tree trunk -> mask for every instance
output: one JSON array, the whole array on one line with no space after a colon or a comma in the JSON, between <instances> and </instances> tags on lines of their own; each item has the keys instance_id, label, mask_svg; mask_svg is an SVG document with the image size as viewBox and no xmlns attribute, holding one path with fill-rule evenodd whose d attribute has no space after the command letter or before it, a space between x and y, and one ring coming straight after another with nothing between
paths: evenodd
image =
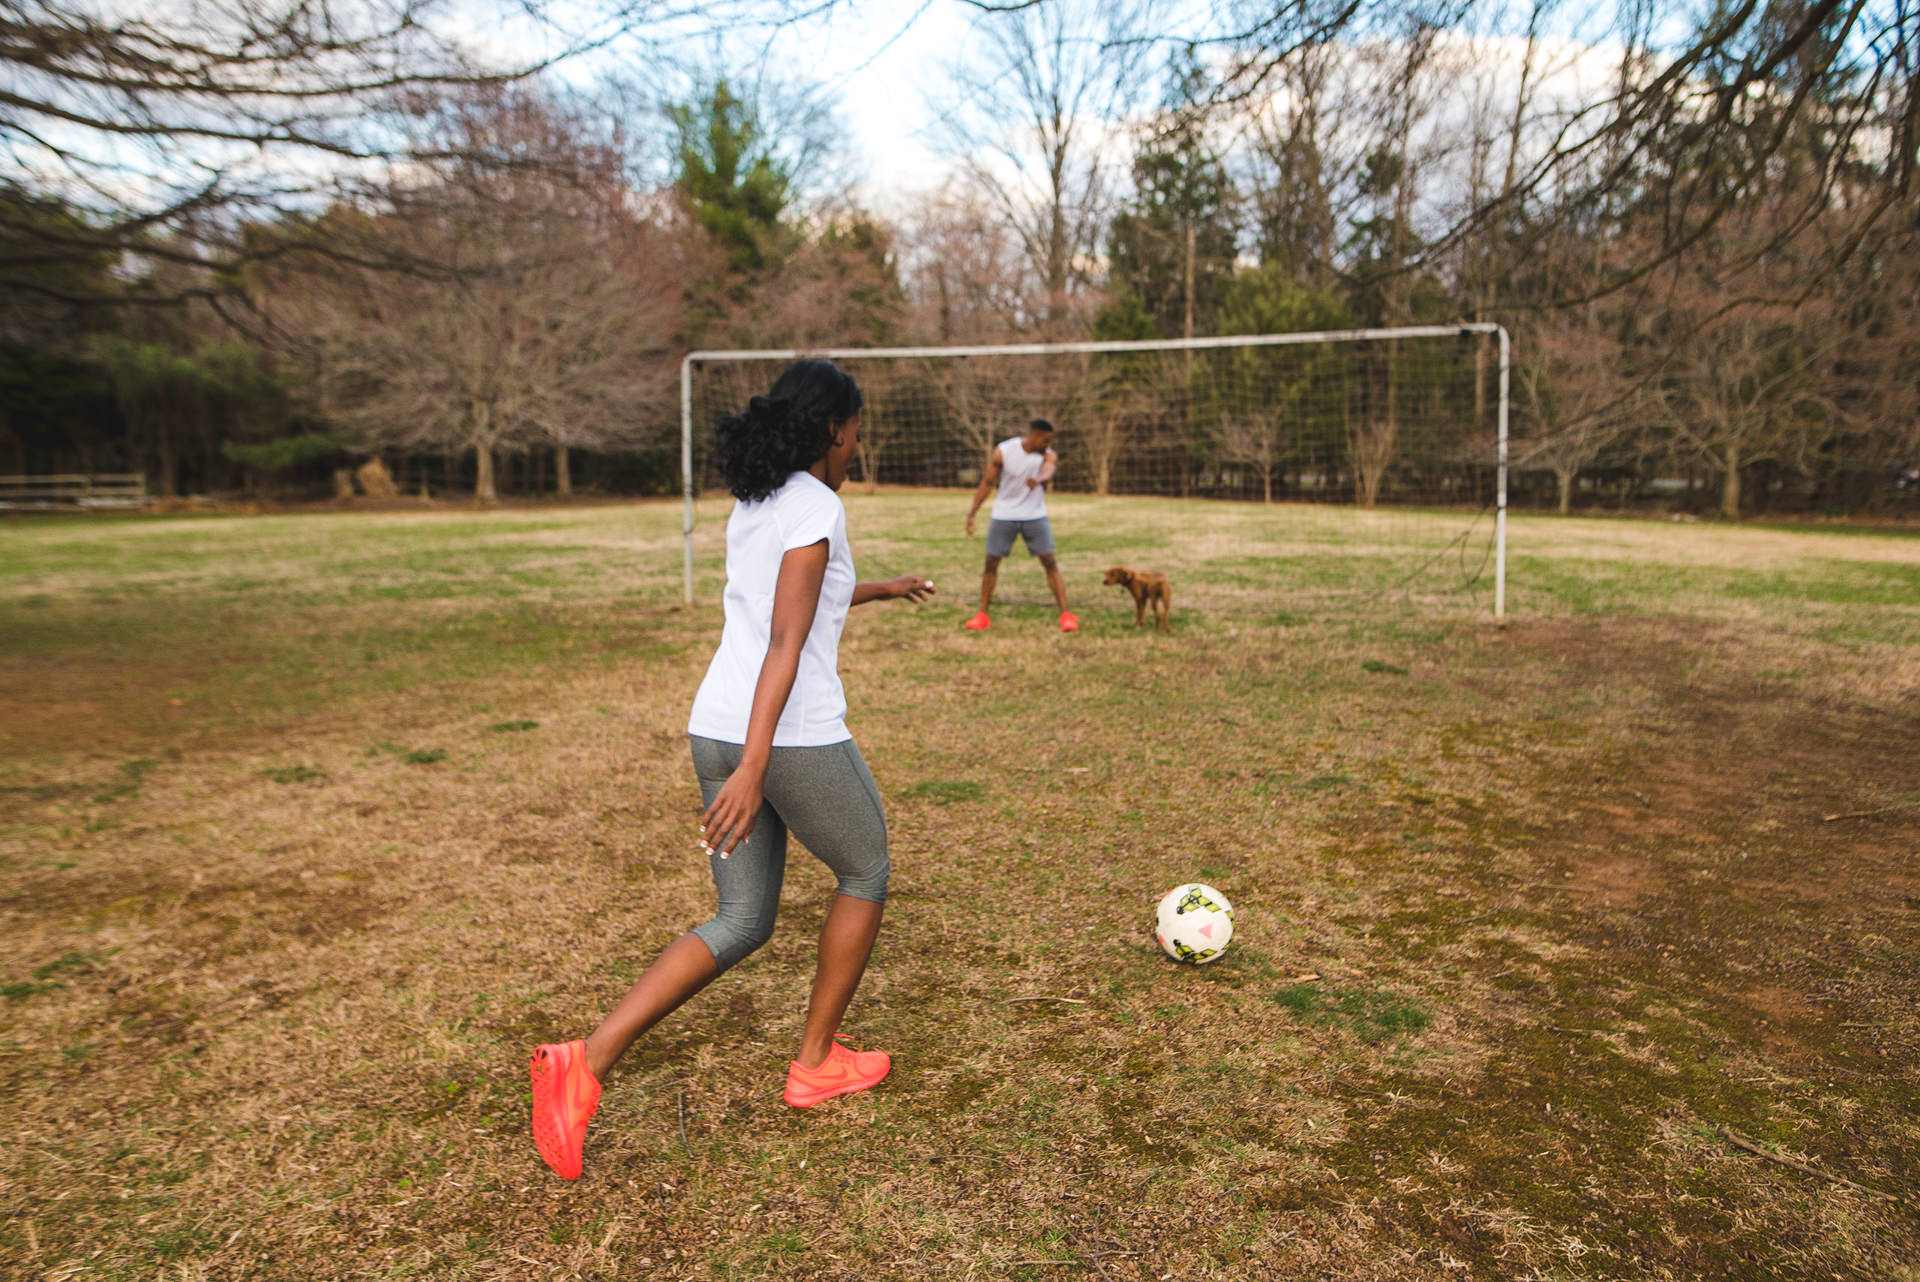
<instances>
[{"instance_id":1,"label":"tree trunk","mask_svg":"<svg viewBox=\"0 0 1920 1282\"><path fill-rule=\"evenodd\" d=\"M564 443L555 447L555 465L556 497L570 498L574 493L570 473L570 451Z\"/></svg>"},{"instance_id":2,"label":"tree trunk","mask_svg":"<svg viewBox=\"0 0 1920 1282\"><path fill-rule=\"evenodd\" d=\"M476 445L476 479L474 495L477 502L486 503L495 503L498 497L495 480L495 463L492 449L489 444Z\"/></svg>"},{"instance_id":3,"label":"tree trunk","mask_svg":"<svg viewBox=\"0 0 1920 1282\"><path fill-rule=\"evenodd\" d=\"M1473 422L1476 430L1486 422L1486 405L1489 335L1481 331L1475 335L1474 369L1474 413ZM1484 318L1476 315L1476 321Z\"/></svg>"},{"instance_id":4,"label":"tree trunk","mask_svg":"<svg viewBox=\"0 0 1920 1282\"><path fill-rule=\"evenodd\" d=\"M1561 469L1556 472L1559 497L1558 510L1560 515L1566 516L1571 513L1572 498L1577 472L1572 469Z\"/></svg>"},{"instance_id":5,"label":"tree trunk","mask_svg":"<svg viewBox=\"0 0 1920 1282\"><path fill-rule=\"evenodd\" d=\"M1268 504L1272 503L1272 467L1267 467L1262 470L1263 486L1263 502Z\"/></svg>"},{"instance_id":6,"label":"tree trunk","mask_svg":"<svg viewBox=\"0 0 1920 1282\"><path fill-rule=\"evenodd\" d=\"M1047 313L1048 339L1060 337L1066 313L1066 289L1070 256L1064 207L1063 170L1064 160L1057 148L1052 165L1052 201L1049 217L1046 271L1048 292Z\"/></svg>"},{"instance_id":7,"label":"tree trunk","mask_svg":"<svg viewBox=\"0 0 1920 1282\"><path fill-rule=\"evenodd\" d=\"M1195 224L1189 219L1186 227L1184 277L1184 338L1191 340L1194 336L1194 304L1195 282L1196 232ZM1191 348L1185 351L1185 375L1190 384L1192 379L1194 354Z\"/></svg>"},{"instance_id":8,"label":"tree trunk","mask_svg":"<svg viewBox=\"0 0 1920 1282\"><path fill-rule=\"evenodd\" d=\"M159 492L162 497L172 497L178 494L178 480L177 461L172 442L172 433L162 414L157 439L160 473Z\"/></svg>"},{"instance_id":9,"label":"tree trunk","mask_svg":"<svg viewBox=\"0 0 1920 1282\"><path fill-rule=\"evenodd\" d=\"M1739 521L1741 513L1741 488L1740 451L1738 445L1725 446L1726 466L1721 507L1721 515L1729 520Z\"/></svg>"}]
</instances>

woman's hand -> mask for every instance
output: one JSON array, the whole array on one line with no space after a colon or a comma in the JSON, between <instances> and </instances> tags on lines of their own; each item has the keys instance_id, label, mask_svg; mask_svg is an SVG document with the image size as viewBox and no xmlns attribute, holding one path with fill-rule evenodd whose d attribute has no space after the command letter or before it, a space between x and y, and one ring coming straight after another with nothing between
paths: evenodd
<instances>
[{"instance_id":1,"label":"woman's hand","mask_svg":"<svg viewBox=\"0 0 1920 1282\"><path fill-rule=\"evenodd\" d=\"M861 582L856 584L851 600L853 605L860 605L870 601L900 599L908 599L918 602L926 600L935 593L933 581L914 575L905 575L892 580Z\"/></svg>"},{"instance_id":2,"label":"woman's hand","mask_svg":"<svg viewBox=\"0 0 1920 1282\"><path fill-rule=\"evenodd\" d=\"M725 859L752 834L761 807L764 772L743 766L732 773L703 815L701 827L703 851Z\"/></svg>"}]
</instances>

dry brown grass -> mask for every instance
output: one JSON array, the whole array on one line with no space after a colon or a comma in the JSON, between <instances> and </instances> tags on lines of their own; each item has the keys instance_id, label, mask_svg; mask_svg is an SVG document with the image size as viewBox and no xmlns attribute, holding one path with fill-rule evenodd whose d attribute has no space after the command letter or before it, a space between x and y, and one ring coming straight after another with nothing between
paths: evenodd
<instances>
[{"instance_id":1,"label":"dry brown grass","mask_svg":"<svg viewBox=\"0 0 1920 1282\"><path fill-rule=\"evenodd\" d=\"M717 614L673 608L673 509L129 524L135 550L93 556L95 527L50 527L0 586L0 786L0 1100L12 1142L0 1157L0 1272L41 1278L1507 1278L1920 1277L1919 877L1914 608L1832 591L1828 563L1911 568L1920 545L1847 538L1758 552L1781 595L1757 600L1706 577L1722 546L1623 560L1689 570L1593 601L1569 526L1542 522L1517 624L1496 632L1451 597L1294 613L1286 596L1323 590L1314 564L1262 580L1267 544L1308 546L1252 508L1217 508L1155 536L1189 608L1157 639L1080 573L1087 633L1048 633L1036 574L1017 562L993 633L958 632L972 557L944 507L886 494L849 502L864 570L931 572L949 594L939 608L858 613L843 652L857 733L889 803L897 878L886 931L849 1031L895 1053L896 1074L876 1092L797 1114L778 1100L831 880L798 858L775 942L646 1039L612 1076L578 1186L547 1176L526 1139L524 1057L533 1041L580 1034L656 950L708 911L682 729ZM1218 882L1240 906L1240 936L1224 961L1196 971L1163 961L1143 931L1159 892L1194 876ZM1124 541L1125 508L1088 504L1061 522L1069 577ZM1728 1144L1724 1131L1885 1196L1809 1175Z\"/></svg>"}]
</instances>

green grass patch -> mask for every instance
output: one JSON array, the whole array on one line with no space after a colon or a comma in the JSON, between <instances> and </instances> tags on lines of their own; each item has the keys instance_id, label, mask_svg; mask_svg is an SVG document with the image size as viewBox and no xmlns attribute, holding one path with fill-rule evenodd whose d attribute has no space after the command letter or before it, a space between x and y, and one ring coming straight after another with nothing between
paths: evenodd
<instances>
[{"instance_id":1,"label":"green grass patch","mask_svg":"<svg viewBox=\"0 0 1920 1282\"><path fill-rule=\"evenodd\" d=\"M261 770L261 775L279 784L294 784L327 778L327 771L317 766L297 764L292 766L272 767Z\"/></svg>"},{"instance_id":2,"label":"green grass patch","mask_svg":"<svg viewBox=\"0 0 1920 1282\"><path fill-rule=\"evenodd\" d=\"M32 974L35 979L44 980L60 974L86 973L92 970L100 959L96 954L81 952L70 952L34 968Z\"/></svg>"},{"instance_id":3,"label":"green grass patch","mask_svg":"<svg viewBox=\"0 0 1920 1282\"><path fill-rule=\"evenodd\" d=\"M909 786L899 794L906 799L928 800L941 805L965 802L983 801L987 795L986 787L978 782L966 780L924 780Z\"/></svg>"},{"instance_id":4,"label":"green grass patch","mask_svg":"<svg viewBox=\"0 0 1920 1282\"><path fill-rule=\"evenodd\" d=\"M122 764L118 769L119 781L95 794L92 799L96 804L107 804L139 795L144 779L148 772L161 763L150 759L137 759Z\"/></svg>"},{"instance_id":5,"label":"green grass patch","mask_svg":"<svg viewBox=\"0 0 1920 1282\"><path fill-rule=\"evenodd\" d=\"M540 724L537 720L525 719L496 722L487 728L494 733L510 733L530 731L537 728Z\"/></svg>"},{"instance_id":6,"label":"green grass patch","mask_svg":"<svg viewBox=\"0 0 1920 1282\"><path fill-rule=\"evenodd\" d=\"M1343 1026L1367 1043L1378 1043L1423 1032L1432 1022L1432 1014L1418 1001L1385 992L1355 988L1336 988L1302 982L1281 987L1271 994L1272 1001L1307 1022Z\"/></svg>"}]
</instances>

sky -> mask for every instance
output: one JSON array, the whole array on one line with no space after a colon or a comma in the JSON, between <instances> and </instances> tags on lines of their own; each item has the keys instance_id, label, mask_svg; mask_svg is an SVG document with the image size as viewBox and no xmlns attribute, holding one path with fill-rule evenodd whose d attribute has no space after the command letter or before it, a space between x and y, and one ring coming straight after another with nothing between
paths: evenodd
<instances>
[{"instance_id":1,"label":"sky","mask_svg":"<svg viewBox=\"0 0 1920 1282\"><path fill-rule=\"evenodd\" d=\"M665 55L640 53L635 43L626 39L560 64L562 78L582 84L621 74L648 85L648 98L673 97L691 90L696 76L722 66L745 75L760 73L789 86L813 85L834 98L849 152L838 174L851 179L853 200L886 216L898 216L916 194L937 186L956 166L937 138L936 105L947 81L945 69L966 53L976 23L992 20L964 0L835 0L820 17L775 28L703 37ZM479 11L500 15L496 0L451 0L434 9L459 41L505 65L557 51L555 31L527 28L508 17L492 23L472 21ZM184 166L188 183L203 152L218 150L205 143L107 173L107 182L136 189L168 181ZM303 174L319 188L333 162L320 153L288 153L283 150L241 163ZM1162 32L1195 27L1209 0L1152 0L1152 14ZM605 21L601 0L558 0L579 3L578 23L560 23L576 36ZM159 11L191 25L197 0L158 0ZM687 10L690 22L710 21L726 0L712 0ZM110 166L127 148L95 138L90 144ZM1611 0L1596 0L1583 19L1605 21ZM137 0L99 0L109 13L129 9Z\"/></svg>"},{"instance_id":2,"label":"sky","mask_svg":"<svg viewBox=\"0 0 1920 1282\"><path fill-rule=\"evenodd\" d=\"M956 160L939 145L936 105L946 82L945 68L966 51L981 13L961 0L863 0L835 4L824 18L729 42L713 61L796 83L814 83L838 100L838 118L850 146L845 168L855 183L854 200L883 214L894 214L917 193L935 188L954 171ZM1617 45L1584 42L1574 28L1607 25L1613 11L1607 0L1574 11L1571 5L1557 16L1551 42L1559 48L1538 55L1552 68L1544 98L1581 98L1617 63ZM1199 21L1200 0L1157 0L1151 7L1161 29L1168 32ZM1517 80L1523 40L1483 38L1482 47ZM1149 77L1150 94L1157 95L1161 76Z\"/></svg>"},{"instance_id":3,"label":"sky","mask_svg":"<svg viewBox=\"0 0 1920 1282\"><path fill-rule=\"evenodd\" d=\"M929 4L865 5L843 12L810 32L806 42L812 76L839 95L841 120L853 144L859 178L870 197L892 190L917 190L937 186L953 165L934 144L935 114L927 100L929 88L939 82L939 65L966 44L972 24L965 10L950 0L933 0Z\"/></svg>"}]
</instances>

